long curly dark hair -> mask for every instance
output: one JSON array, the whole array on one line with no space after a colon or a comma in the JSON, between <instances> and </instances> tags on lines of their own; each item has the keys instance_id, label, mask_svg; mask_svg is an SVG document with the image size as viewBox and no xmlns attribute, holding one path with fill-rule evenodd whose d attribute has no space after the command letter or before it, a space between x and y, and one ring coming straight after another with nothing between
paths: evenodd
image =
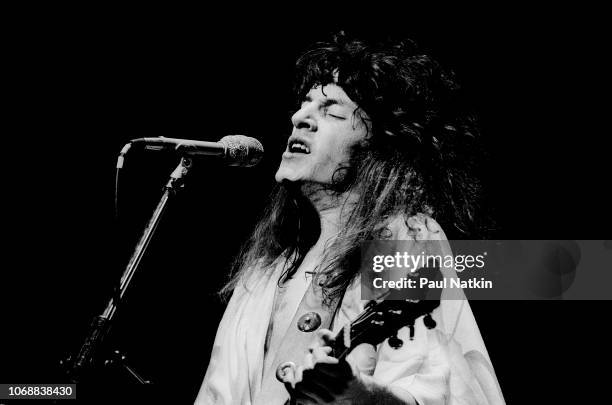
<instances>
[{"instance_id":1,"label":"long curly dark hair","mask_svg":"<svg viewBox=\"0 0 612 405\"><path fill-rule=\"evenodd\" d=\"M441 224L450 239L477 238L479 223L476 216L481 186L476 173L478 160L482 155L476 123L465 107L460 89L451 73L443 70L435 60L419 51L415 44L408 40L371 43L349 38L342 33L334 36L331 42L318 44L297 60L296 102L300 102L312 87L335 83L367 114L359 114L360 119L367 120L369 136L352 150L350 164L338 169L331 191L339 194L349 191L359 199L350 206L345 225L327 251L317 274L328 304L340 298L359 270L359 248L362 241L380 237L381 225L398 214L410 216L420 212L432 216ZM278 185L271 197L271 202L236 261L230 279L221 292L226 297L247 274L269 270L279 257L285 261L285 272L279 283L293 275L320 234L320 218L311 203L291 184Z\"/></svg>"}]
</instances>

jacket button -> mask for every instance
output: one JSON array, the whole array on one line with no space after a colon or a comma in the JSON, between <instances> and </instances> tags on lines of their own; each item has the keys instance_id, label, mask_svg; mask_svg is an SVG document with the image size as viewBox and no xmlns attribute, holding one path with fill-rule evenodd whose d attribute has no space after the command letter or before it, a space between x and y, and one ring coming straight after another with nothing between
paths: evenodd
<instances>
[{"instance_id":1,"label":"jacket button","mask_svg":"<svg viewBox=\"0 0 612 405\"><path fill-rule=\"evenodd\" d=\"M317 329L321 324L321 319L320 315L315 312L310 312L301 316L298 321L297 324L298 329L303 332L311 332Z\"/></svg>"}]
</instances>

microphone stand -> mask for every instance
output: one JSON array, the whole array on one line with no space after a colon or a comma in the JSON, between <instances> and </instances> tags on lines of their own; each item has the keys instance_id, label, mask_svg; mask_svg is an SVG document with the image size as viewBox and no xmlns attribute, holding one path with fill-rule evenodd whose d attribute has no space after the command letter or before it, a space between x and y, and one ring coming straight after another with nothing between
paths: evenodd
<instances>
[{"instance_id":1,"label":"microphone stand","mask_svg":"<svg viewBox=\"0 0 612 405\"><path fill-rule=\"evenodd\" d=\"M76 357L73 361L68 357L68 375L71 381L75 383L79 381L85 371L91 371L95 366L94 361L103 340L110 330L111 322L117 312L118 307L122 301L129 284L138 268L141 261L171 197L175 196L179 190L184 187L184 179L192 166L191 159L182 157L180 163L172 173L168 182L164 188L164 192L135 249L125 269L114 294L109 301L106 308L102 314L94 318L89 333L85 339ZM125 363L125 357L120 352L114 351L113 359L105 361L105 365L119 366L124 370L140 384L147 384L151 382L144 379Z\"/></svg>"}]
</instances>

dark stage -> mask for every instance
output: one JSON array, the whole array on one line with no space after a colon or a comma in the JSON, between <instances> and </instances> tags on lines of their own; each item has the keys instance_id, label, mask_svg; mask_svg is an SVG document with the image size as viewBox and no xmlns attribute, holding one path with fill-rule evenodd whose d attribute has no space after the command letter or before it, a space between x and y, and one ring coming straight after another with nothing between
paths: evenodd
<instances>
[{"instance_id":1,"label":"dark stage","mask_svg":"<svg viewBox=\"0 0 612 405\"><path fill-rule=\"evenodd\" d=\"M415 12L392 18L363 15L336 21L318 9L311 15L297 13L282 23L256 18L218 17L212 13L132 14L83 12L69 17L61 11L50 20L44 11L22 13L10 37L13 94L9 102L15 123L4 132L10 163L4 174L9 180L4 196L12 205L4 211L7 222L2 284L0 383L61 383L56 362L79 347L92 317L102 312L178 158L172 154L130 151L120 180L118 225L113 214L115 160L122 146L132 138L161 136L215 141L228 134L244 134L261 140L267 153L258 168L229 168L209 159L197 159L184 191L173 200L135 277L110 335L112 345L126 352L131 365L154 383L153 389L122 386L88 387L114 399L150 390L177 403L193 403L205 373L215 332L224 307L216 295L226 278L232 260L265 207L291 124L293 64L303 50L341 28L365 36L407 35L455 72L480 120L483 138L491 157L486 175L487 203L494 211L497 239L609 239L611 198L603 193L609 182L609 162L602 144L609 134L595 119L605 111L597 99L604 50L595 17L568 10L558 14L521 10L485 10L482 17L466 12L466 17ZM607 301L476 301L471 304L507 403L567 403L593 395L606 366L609 358L608 340L601 328L611 304Z\"/></svg>"}]
</instances>

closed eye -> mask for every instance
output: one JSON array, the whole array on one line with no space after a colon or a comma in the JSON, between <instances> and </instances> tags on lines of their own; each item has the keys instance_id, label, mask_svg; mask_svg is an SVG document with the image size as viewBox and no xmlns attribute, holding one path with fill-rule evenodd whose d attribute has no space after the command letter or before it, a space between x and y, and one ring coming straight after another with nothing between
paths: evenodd
<instances>
[{"instance_id":1,"label":"closed eye","mask_svg":"<svg viewBox=\"0 0 612 405\"><path fill-rule=\"evenodd\" d=\"M329 106L324 106L323 111L325 114L335 118L341 119L345 119L345 117L343 113L342 108L335 104L333 104Z\"/></svg>"},{"instance_id":2,"label":"closed eye","mask_svg":"<svg viewBox=\"0 0 612 405\"><path fill-rule=\"evenodd\" d=\"M340 108L336 106L330 106L324 108L324 112L325 114L337 119L345 119L345 117Z\"/></svg>"}]
</instances>

